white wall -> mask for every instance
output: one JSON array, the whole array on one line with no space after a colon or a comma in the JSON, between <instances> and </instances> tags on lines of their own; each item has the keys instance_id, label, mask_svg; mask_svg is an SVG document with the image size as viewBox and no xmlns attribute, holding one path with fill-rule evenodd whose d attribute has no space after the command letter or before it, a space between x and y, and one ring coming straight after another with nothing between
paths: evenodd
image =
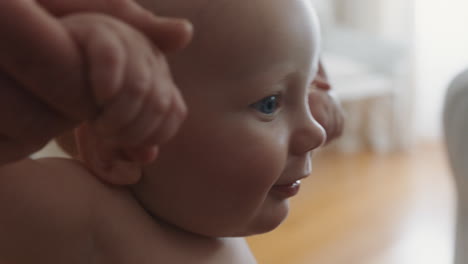
<instances>
[{"instance_id":1,"label":"white wall","mask_svg":"<svg viewBox=\"0 0 468 264\"><path fill-rule=\"evenodd\" d=\"M438 138L441 134L441 113L445 91L449 83L456 73L468 65L468 1L464 0L415 0L415 40L414 44L415 60L416 99L415 104L417 125L415 127L419 136L425 139Z\"/></svg>"},{"instance_id":2,"label":"white wall","mask_svg":"<svg viewBox=\"0 0 468 264\"><path fill-rule=\"evenodd\" d=\"M376 33L381 29L380 0L335 0L338 11L337 10L338 18L339 22L346 25L359 30L370 33Z\"/></svg>"},{"instance_id":3,"label":"white wall","mask_svg":"<svg viewBox=\"0 0 468 264\"><path fill-rule=\"evenodd\" d=\"M371 33L400 42L407 42L411 36L413 23L413 0L335 0L340 18L341 22L365 32Z\"/></svg>"},{"instance_id":4,"label":"white wall","mask_svg":"<svg viewBox=\"0 0 468 264\"><path fill-rule=\"evenodd\" d=\"M406 87L413 103L413 121L408 125L417 140L435 139L441 137L441 113L444 96L447 86L456 73L468 66L468 0L335 0L338 7L341 22L369 33L374 33L393 41L408 44L411 54L410 64L413 71L413 87Z\"/></svg>"},{"instance_id":5,"label":"white wall","mask_svg":"<svg viewBox=\"0 0 468 264\"><path fill-rule=\"evenodd\" d=\"M381 27L379 31L382 36L388 39L408 44L412 43L413 39L414 29L414 5L412 0L381 0L380 7L381 21L380 25Z\"/></svg>"}]
</instances>

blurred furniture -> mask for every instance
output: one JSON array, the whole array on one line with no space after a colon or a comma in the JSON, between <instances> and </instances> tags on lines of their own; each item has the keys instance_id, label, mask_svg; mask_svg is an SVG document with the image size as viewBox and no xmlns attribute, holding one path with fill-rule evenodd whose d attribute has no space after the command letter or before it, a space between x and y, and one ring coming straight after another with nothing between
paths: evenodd
<instances>
[{"instance_id":1,"label":"blurred furniture","mask_svg":"<svg viewBox=\"0 0 468 264\"><path fill-rule=\"evenodd\" d=\"M365 148L380 152L386 152L403 147L405 139L403 131L404 125L408 121L407 92L405 97L405 89L409 84L409 64L407 60L406 48L402 45L382 39L375 35L364 32L339 23L337 19L337 2L330 0L312 0L318 14L321 24L323 40L323 48L322 59L333 87L344 107L346 114L346 124L342 138L336 141L334 145L338 150L346 152L355 152Z\"/></svg>"},{"instance_id":2,"label":"blurred furniture","mask_svg":"<svg viewBox=\"0 0 468 264\"><path fill-rule=\"evenodd\" d=\"M467 70L454 79L447 92L444 110L444 126L445 136L449 159L455 178L458 198L457 211L456 246L455 257L455 264L464 264L468 263L468 139L468 70Z\"/></svg>"}]
</instances>

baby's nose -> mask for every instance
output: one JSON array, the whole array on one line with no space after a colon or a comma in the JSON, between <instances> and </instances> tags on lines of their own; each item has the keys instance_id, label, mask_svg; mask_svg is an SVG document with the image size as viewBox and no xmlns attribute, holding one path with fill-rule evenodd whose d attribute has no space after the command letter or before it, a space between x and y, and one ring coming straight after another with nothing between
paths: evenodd
<instances>
[{"instance_id":1,"label":"baby's nose","mask_svg":"<svg viewBox=\"0 0 468 264\"><path fill-rule=\"evenodd\" d=\"M300 155L308 152L323 145L326 140L326 134L325 130L312 116L309 111L305 118L298 119L298 123L294 132L291 139L291 150L293 154Z\"/></svg>"}]
</instances>

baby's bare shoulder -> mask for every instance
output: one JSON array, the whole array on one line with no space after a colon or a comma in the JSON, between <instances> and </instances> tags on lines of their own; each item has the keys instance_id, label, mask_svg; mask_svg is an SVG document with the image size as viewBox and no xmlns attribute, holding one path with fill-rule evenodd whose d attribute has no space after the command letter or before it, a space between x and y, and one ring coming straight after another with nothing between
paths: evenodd
<instances>
[{"instance_id":1,"label":"baby's bare shoulder","mask_svg":"<svg viewBox=\"0 0 468 264\"><path fill-rule=\"evenodd\" d=\"M0 235L0 263L74 263L78 257L85 256L86 245L92 242L91 227L91 215L93 195L98 185L95 180L87 170L75 161L63 159L51 159L35 160L27 159L0 167Z\"/></svg>"},{"instance_id":2,"label":"baby's bare shoulder","mask_svg":"<svg viewBox=\"0 0 468 264\"><path fill-rule=\"evenodd\" d=\"M58 214L62 211L72 211L70 213L76 215L85 213L89 200L98 185L97 180L79 162L68 159L60 159L53 158L35 160L27 159L0 167L0 202L3 206L7 206L6 201L16 202L10 205L17 209L15 212L20 212L20 209L34 209L36 206L44 212Z\"/></svg>"}]
</instances>

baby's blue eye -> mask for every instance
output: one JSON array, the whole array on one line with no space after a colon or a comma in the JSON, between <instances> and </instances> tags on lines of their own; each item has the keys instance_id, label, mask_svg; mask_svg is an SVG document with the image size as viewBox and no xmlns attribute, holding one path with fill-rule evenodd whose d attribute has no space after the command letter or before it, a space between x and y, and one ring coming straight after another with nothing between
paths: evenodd
<instances>
[{"instance_id":1,"label":"baby's blue eye","mask_svg":"<svg viewBox=\"0 0 468 264\"><path fill-rule=\"evenodd\" d=\"M264 114L270 115L274 114L277 110L279 106L279 96L277 95L273 95L264 98L257 102L251 105L254 108L260 112Z\"/></svg>"}]
</instances>

